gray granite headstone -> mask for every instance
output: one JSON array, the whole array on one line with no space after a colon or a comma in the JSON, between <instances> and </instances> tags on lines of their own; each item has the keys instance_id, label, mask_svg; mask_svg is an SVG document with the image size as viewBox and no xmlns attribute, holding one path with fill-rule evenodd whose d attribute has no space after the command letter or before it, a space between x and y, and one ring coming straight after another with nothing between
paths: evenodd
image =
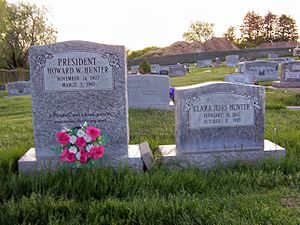
<instances>
[{"instance_id":1,"label":"gray granite headstone","mask_svg":"<svg viewBox=\"0 0 300 225\"><path fill-rule=\"evenodd\" d=\"M239 73L237 74L231 74L225 75L225 79L224 80L225 82L229 82L239 84L252 84L252 76L250 75Z\"/></svg>"},{"instance_id":2,"label":"gray granite headstone","mask_svg":"<svg viewBox=\"0 0 300 225\"><path fill-rule=\"evenodd\" d=\"M249 74L253 76L253 80L260 81L274 80L278 80L279 79L278 76L279 76L278 71L278 62L269 61L265 61L261 60L262 61L254 61L244 62L244 63L242 71L244 73Z\"/></svg>"},{"instance_id":3,"label":"gray granite headstone","mask_svg":"<svg viewBox=\"0 0 300 225\"><path fill-rule=\"evenodd\" d=\"M201 60L197 61L197 67L203 68L204 67L208 67L212 65L212 60L208 59L204 60Z\"/></svg>"},{"instance_id":4,"label":"gray granite headstone","mask_svg":"<svg viewBox=\"0 0 300 225\"><path fill-rule=\"evenodd\" d=\"M8 83L8 95L11 96L15 96L30 95L32 91L31 82L29 81L15 81L17 82Z\"/></svg>"},{"instance_id":5,"label":"gray granite headstone","mask_svg":"<svg viewBox=\"0 0 300 225\"><path fill-rule=\"evenodd\" d=\"M293 61L295 62L283 63L281 68L282 74L281 81L287 81L296 82L300 82L300 61Z\"/></svg>"},{"instance_id":6,"label":"gray granite headstone","mask_svg":"<svg viewBox=\"0 0 300 225\"><path fill-rule=\"evenodd\" d=\"M283 63L282 62L281 69L281 80L272 82L272 86L280 88L300 88L300 61L291 61L293 62Z\"/></svg>"},{"instance_id":7,"label":"gray granite headstone","mask_svg":"<svg viewBox=\"0 0 300 225\"><path fill-rule=\"evenodd\" d=\"M185 69L184 65L178 64L174 65L171 65L170 68L170 76L185 76L186 74L186 67Z\"/></svg>"},{"instance_id":8,"label":"gray granite headstone","mask_svg":"<svg viewBox=\"0 0 300 225\"><path fill-rule=\"evenodd\" d=\"M226 65L229 67L235 67L239 62L239 56L237 55L227 55L226 58Z\"/></svg>"},{"instance_id":9,"label":"gray granite headstone","mask_svg":"<svg viewBox=\"0 0 300 225\"><path fill-rule=\"evenodd\" d=\"M158 64L152 64L150 65L151 69L151 73L159 74L160 69L160 65Z\"/></svg>"},{"instance_id":10,"label":"gray granite headstone","mask_svg":"<svg viewBox=\"0 0 300 225\"><path fill-rule=\"evenodd\" d=\"M170 73L170 66L161 66L160 69L159 74L162 75L169 75Z\"/></svg>"},{"instance_id":11,"label":"gray granite headstone","mask_svg":"<svg viewBox=\"0 0 300 225\"><path fill-rule=\"evenodd\" d=\"M140 65L134 65L136 66L131 66L130 68L131 72L135 72L133 73L138 72L139 66Z\"/></svg>"},{"instance_id":12,"label":"gray granite headstone","mask_svg":"<svg viewBox=\"0 0 300 225\"><path fill-rule=\"evenodd\" d=\"M37 160L52 159L56 157L51 149L59 146L56 140L56 133L64 128L71 128L76 127L86 122L100 129L106 133L108 137L108 141L105 150L105 164L114 165L118 165L127 160L128 140L128 123L127 88L125 72L126 71L125 50L124 46L106 45L81 41L70 41L50 45L30 47L29 52L29 60L33 91L32 94L32 103L34 134L34 140Z\"/></svg>"},{"instance_id":13,"label":"gray granite headstone","mask_svg":"<svg viewBox=\"0 0 300 225\"><path fill-rule=\"evenodd\" d=\"M128 101L129 107L136 108L146 108L165 109L169 109L169 103L170 99L169 94L169 77L162 75L155 75L146 74L142 75L128 75Z\"/></svg>"},{"instance_id":14,"label":"gray granite headstone","mask_svg":"<svg viewBox=\"0 0 300 225\"><path fill-rule=\"evenodd\" d=\"M232 150L240 151L247 150L264 149L264 135L265 91L264 87L251 85L244 85L220 82L207 83L175 88L176 114L176 144L177 154L182 154L225 151Z\"/></svg>"}]
</instances>

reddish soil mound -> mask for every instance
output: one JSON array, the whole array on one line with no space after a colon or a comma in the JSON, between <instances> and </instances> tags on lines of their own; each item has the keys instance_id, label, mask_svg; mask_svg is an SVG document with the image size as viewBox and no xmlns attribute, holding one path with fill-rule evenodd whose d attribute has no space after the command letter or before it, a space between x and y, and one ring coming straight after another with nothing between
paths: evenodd
<instances>
[{"instance_id":1,"label":"reddish soil mound","mask_svg":"<svg viewBox=\"0 0 300 225\"><path fill-rule=\"evenodd\" d=\"M178 41L167 47L162 48L149 52L143 56L149 56L153 57L169 55L185 54L190 53L198 53L206 51L202 43L197 42L189 43L182 41Z\"/></svg>"},{"instance_id":2,"label":"reddish soil mound","mask_svg":"<svg viewBox=\"0 0 300 225\"><path fill-rule=\"evenodd\" d=\"M298 45L300 45L300 43L294 42L274 42L272 43L263 43L256 47L257 48L294 48Z\"/></svg>"},{"instance_id":3,"label":"reddish soil mound","mask_svg":"<svg viewBox=\"0 0 300 225\"><path fill-rule=\"evenodd\" d=\"M182 41L178 41L167 47L161 48L147 53L142 57L153 57L171 55L183 54L194 53L200 53L206 51L218 51L235 50L239 49L238 47L229 41L225 38L212 38L203 44L198 42L186 43L188 42Z\"/></svg>"},{"instance_id":4,"label":"reddish soil mound","mask_svg":"<svg viewBox=\"0 0 300 225\"><path fill-rule=\"evenodd\" d=\"M208 51L223 51L236 50L240 49L237 46L225 38L217 38L215 37L211 39L204 43L205 50Z\"/></svg>"}]
</instances>

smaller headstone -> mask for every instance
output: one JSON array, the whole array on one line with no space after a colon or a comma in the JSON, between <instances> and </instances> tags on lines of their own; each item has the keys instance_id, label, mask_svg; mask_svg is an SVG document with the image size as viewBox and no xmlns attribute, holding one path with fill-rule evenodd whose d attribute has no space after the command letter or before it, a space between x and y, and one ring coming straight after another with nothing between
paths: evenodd
<instances>
[{"instance_id":1,"label":"smaller headstone","mask_svg":"<svg viewBox=\"0 0 300 225\"><path fill-rule=\"evenodd\" d=\"M144 142L140 144L139 145L141 156L141 157L143 164L143 169L144 171L149 170L153 167L154 161L154 157L150 148L148 142Z\"/></svg>"},{"instance_id":2,"label":"smaller headstone","mask_svg":"<svg viewBox=\"0 0 300 225\"><path fill-rule=\"evenodd\" d=\"M145 74L140 76L132 75L128 75L127 83L128 99L128 103L129 107L134 108L144 108L165 109L169 109L169 101L170 103L169 94L169 77L162 75L155 75Z\"/></svg>"},{"instance_id":3,"label":"smaller headstone","mask_svg":"<svg viewBox=\"0 0 300 225\"><path fill-rule=\"evenodd\" d=\"M32 85L30 81L18 81L16 82L8 83L8 95L11 96L16 96L31 95L32 91Z\"/></svg>"},{"instance_id":4,"label":"smaller headstone","mask_svg":"<svg viewBox=\"0 0 300 225\"><path fill-rule=\"evenodd\" d=\"M270 60L277 59L278 58L278 54L275 54L271 53L273 54L268 54L268 59Z\"/></svg>"},{"instance_id":5,"label":"smaller headstone","mask_svg":"<svg viewBox=\"0 0 300 225\"><path fill-rule=\"evenodd\" d=\"M208 67L212 65L212 60L208 59L204 60L201 60L197 61L197 67L203 68L204 67Z\"/></svg>"},{"instance_id":6,"label":"smaller headstone","mask_svg":"<svg viewBox=\"0 0 300 225\"><path fill-rule=\"evenodd\" d=\"M238 73L239 74L231 74L225 75L225 80L224 80L225 82L229 82L237 84L252 84L252 76L250 75Z\"/></svg>"},{"instance_id":7,"label":"smaller headstone","mask_svg":"<svg viewBox=\"0 0 300 225\"><path fill-rule=\"evenodd\" d=\"M168 163L175 159L177 164L181 166L189 166L191 165L206 169L211 168L217 165L231 163L235 161L243 161L254 162L271 157L276 159L285 155L285 149L269 141L264 139L265 93L265 88L261 86L235 84L223 82L209 82L183 87L179 87L175 89L175 121L176 145L167 145L159 146L159 150L163 153L168 152L169 156L164 158L164 162Z\"/></svg>"},{"instance_id":8,"label":"smaller headstone","mask_svg":"<svg viewBox=\"0 0 300 225\"><path fill-rule=\"evenodd\" d=\"M226 65L229 67L235 67L239 62L239 56L237 55L227 55L226 58Z\"/></svg>"},{"instance_id":9,"label":"smaller headstone","mask_svg":"<svg viewBox=\"0 0 300 225\"><path fill-rule=\"evenodd\" d=\"M6 90L6 86L1 84L0 87L0 91L5 91Z\"/></svg>"},{"instance_id":10,"label":"smaller headstone","mask_svg":"<svg viewBox=\"0 0 300 225\"><path fill-rule=\"evenodd\" d=\"M171 65L170 68L170 76L185 76L186 74L186 70L184 66L185 65L179 64L175 64L177 65Z\"/></svg>"}]
</instances>

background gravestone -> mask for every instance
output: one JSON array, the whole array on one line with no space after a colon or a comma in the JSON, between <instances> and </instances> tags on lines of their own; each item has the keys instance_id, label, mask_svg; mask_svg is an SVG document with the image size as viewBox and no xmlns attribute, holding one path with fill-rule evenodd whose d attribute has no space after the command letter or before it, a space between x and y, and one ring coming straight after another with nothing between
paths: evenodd
<instances>
[{"instance_id":1,"label":"background gravestone","mask_svg":"<svg viewBox=\"0 0 300 225\"><path fill-rule=\"evenodd\" d=\"M169 109L169 104L170 100L169 93L169 77L162 75L155 75L146 74L142 75L128 75L128 101L129 107L136 108L148 108L165 109Z\"/></svg>"},{"instance_id":2,"label":"background gravestone","mask_svg":"<svg viewBox=\"0 0 300 225\"><path fill-rule=\"evenodd\" d=\"M126 68L125 55L125 48L121 46L105 45L81 41L70 41L50 45L31 47L29 50L29 60L33 91L32 96L33 123L34 129L34 139L37 161L49 162L55 159L55 155L51 149L59 146L56 140L56 133L65 127L70 128L76 127L82 124L86 121L91 125L97 127L103 131L108 135L108 141L105 150L105 154L103 158L103 163L111 165L117 165L127 160L128 138L128 116L126 88L126 79L125 72Z\"/></svg>"},{"instance_id":3,"label":"background gravestone","mask_svg":"<svg viewBox=\"0 0 300 225\"><path fill-rule=\"evenodd\" d=\"M150 65L151 69L151 73L155 74L159 74L160 69L160 65L158 64L152 64Z\"/></svg>"},{"instance_id":4,"label":"background gravestone","mask_svg":"<svg viewBox=\"0 0 300 225\"><path fill-rule=\"evenodd\" d=\"M226 62L225 62L228 67L235 67L239 62L239 56L237 55L227 55L226 58Z\"/></svg>"},{"instance_id":5,"label":"background gravestone","mask_svg":"<svg viewBox=\"0 0 300 225\"><path fill-rule=\"evenodd\" d=\"M266 61L261 60L259 61L254 61L244 62L244 64L242 66L242 72L253 76L253 80L260 81L274 80L278 80L279 79L278 76L279 76L278 71L278 62Z\"/></svg>"},{"instance_id":6,"label":"background gravestone","mask_svg":"<svg viewBox=\"0 0 300 225\"><path fill-rule=\"evenodd\" d=\"M238 74L229 74L225 75L225 79L224 80L225 82L229 82L239 84L252 84L252 76L245 74L240 73Z\"/></svg>"},{"instance_id":7,"label":"background gravestone","mask_svg":"<svg viewBox=\"0 0 300 225\"><path fill-rule=\"evenodd\" d=\"M179 87L175 89L176 112L176 146L178 154L225 151L232 150L255 149L264 149L264 117L265 91L264 87L249 85L242 85L227 83L217 82L215 83L208 83L183 87Z\"/></svg>"},{"instance_id":8,"label":"background gravestone","mask_svg":"<svg viewBox=\"0 0 300 225\"><path fill-rule=\"evenodd\" d=\"M281 81L274 81L272 84L272 86L282 88L300 88L300 61L291 61L293 62L284 63L282 64L281 69Z\"/></svg>"},{"instance_id":9,"label":"background gravestone","mask_svg":"<svg viewBox=\"0 0 300 225\"><path fill-rule=\"evenodd\" d=\"M213 61L208 59L206 60L201 60L197 61L197 67L204 68L202 67L207 67L211 66L213 62L211 62Z\"/></svg>"},{"instance_id":10,"label":"background gravestone","mask_svg":"<svg viewBox=\"0 0 300 225\"><path fill-rule=\"evenodd\" d=\"M170 68L170 76L185 76L186 74L186 67L185 69L184 65L178 64L174 65L171 65Z\"/></svg>"},{"instance_id":11,"label":"background gravestone","mask_svg":"<svg viewBox=\"0 0 300 225\"><path fill-rule=\"evenodd\" d=\"M30 95L32 91L31 82L29 81L18 81L14 82L8 83L8 95L11 96L17 96Z\"/></svg>"}]
</instances>

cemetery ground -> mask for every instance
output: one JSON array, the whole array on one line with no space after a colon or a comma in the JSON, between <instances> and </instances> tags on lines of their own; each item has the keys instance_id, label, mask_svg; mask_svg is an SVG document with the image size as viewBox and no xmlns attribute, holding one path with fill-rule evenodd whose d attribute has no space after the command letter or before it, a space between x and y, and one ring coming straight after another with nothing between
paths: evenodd
<instances>
[{"instance_id":1,"label":"cemetery ground","mask_svg":"<svg viewBox=\"0 0 300 225\"><path fill-rule=\"evenodd\" d=\"M300 111L285 109L288 105L300 106L300 93L283 89L279 90L266 88L266 125L265 138L270 140L287 149L287 155L285 159L277 160L268 160L252 165L244 163L236 163L226 168L218 167L209 171L202 171L195 168L189 168L173 170L165 168L158 163L153 170L146 172L138 172L129 168L121 169L102 168L90 170L82 169L72 172L65 170L52 173L44 173L33 175L18 174L17 167L17 161L29 148L33 147L33 137L31 103L31 96L6 98L7 91L0 93L0 224L300 224ZM175 143L175 120L173 111L145 110L135 110L129 109L130 143L136 144L147 140L153 151L158 145ZM181 86L215 80L223 80L225 74L234 72L234 68L221 67L215 68L208 67L199 69L194 68L184 77L171 78L171 86Z\"/></svg>"}]
</instances>

